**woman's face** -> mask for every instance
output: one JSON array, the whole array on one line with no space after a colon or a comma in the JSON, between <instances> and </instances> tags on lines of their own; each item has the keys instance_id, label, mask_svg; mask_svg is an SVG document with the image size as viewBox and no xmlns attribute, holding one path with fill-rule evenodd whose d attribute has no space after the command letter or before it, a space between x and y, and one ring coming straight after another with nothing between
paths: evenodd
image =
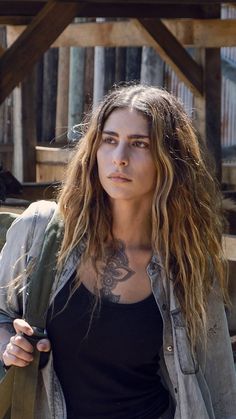
<instances>
[{"instance_id":1,"label":"woman's face","mask_svg":"<svg viewBox=\"0 0 236 419\"><path fill-rule=\"evenodd\" d=\"M155 188L156 180L156 170L150 149L150 142L148 124L147 119L140 113L135 110L127 108L114 110L109 116L105 122L102 134L102 141L97 152L97 161L99 178L102 186L112 200L120 199L125 200L137 200L150 198L152 199Z\"/></svg>"}]
</instances>

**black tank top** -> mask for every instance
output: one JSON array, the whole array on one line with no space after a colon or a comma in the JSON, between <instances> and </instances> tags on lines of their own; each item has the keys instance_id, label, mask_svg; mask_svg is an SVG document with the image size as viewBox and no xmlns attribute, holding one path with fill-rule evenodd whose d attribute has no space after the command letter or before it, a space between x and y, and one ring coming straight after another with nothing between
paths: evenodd
<instances>
[{"instance_id":1,"label":"black tank top","mask_svg":"<svg viewBox=\"0 0 236 419\"><path fill-rule=\"evenodd\" d=\"M47 331L51 341L54 360L54 367L63 389L67 407L68 419L156 419L168 408L168 393L161 384L159 375L157 374L159 358L158 354L162 344L162 319L153 295L137 303L128 304L114 303L102 300L100 309L96 309L91 322L91 314L94 303L94 295L82 284L73 294L68 303L73 277L57 295L53 306L48 313Z\"/></svg>"}]
</instances>

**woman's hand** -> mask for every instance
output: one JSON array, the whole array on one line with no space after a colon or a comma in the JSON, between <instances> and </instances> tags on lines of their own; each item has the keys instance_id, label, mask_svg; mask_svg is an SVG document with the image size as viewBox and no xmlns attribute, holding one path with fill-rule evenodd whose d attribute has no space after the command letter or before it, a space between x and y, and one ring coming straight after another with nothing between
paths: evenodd
<instances>
[{"instance_id":1,"label":"woman's hand","mask_svg":"<svg viewBox=\"0 0 236 419\"><path fill-rule=\"evenodd\" d=\"M6 346L6 348L2 355L2 358L5 365L8 366L14 365L20 367L24 367L28 365L32 362L33 358L33 345L21 334L23 333L29 336L33 335L33 330L29 324L25 321L21 319L15 319L13 324L16 334L10 338L9 342ZM36 348L41 352L49 352L51 348L50 341L47 339L42 339L37 342Z\"/></svg>"}]
</instances>

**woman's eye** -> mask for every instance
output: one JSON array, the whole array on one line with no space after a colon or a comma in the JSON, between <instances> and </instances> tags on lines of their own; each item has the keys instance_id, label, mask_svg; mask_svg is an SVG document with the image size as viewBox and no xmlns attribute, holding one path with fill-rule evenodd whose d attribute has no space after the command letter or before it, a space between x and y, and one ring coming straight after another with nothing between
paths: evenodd
<instances>
[{"instance_id":1,"label":"woman's eye","mask_svg":"<svg viewBox=\"0 0 236 419\"><path fill-rule=\"evenodd\" d=\"M147 142L143 141L135 141L131 144L134 144L132 145L138 148L149 148L149 144Z\"/></svg>"},{"instance_id":2,"label":"woman's eye","mask_svg":"<svg viewBox=\"0 0 236 419\"><path fill-rule=\"evenodd\" d=\"M111 144L115 144L116 140L114 138L110 137L104 137L103 140L104 143Z\"/></svg>"}]
</instances>

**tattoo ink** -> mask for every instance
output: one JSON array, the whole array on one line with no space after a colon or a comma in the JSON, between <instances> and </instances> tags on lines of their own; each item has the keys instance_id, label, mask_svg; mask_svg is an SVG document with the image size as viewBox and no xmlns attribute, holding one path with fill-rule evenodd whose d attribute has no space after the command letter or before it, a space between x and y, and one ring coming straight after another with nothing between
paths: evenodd
<instances>
[{"instance_id":1,"label":"tattoo ink","mask_svg":"<svg viewBox=\"0 0 236 419\"><path fill-rule=\"evenodd\" d=\"M102 269L101 276L101 285L102 285L100 293L102 298L117 303L120 299L120 295L116 295L112 292L115 288L119 282L123 282L127 280L136 273L129 267L129 261L127 256L125 252L125 244L119 239L117 248L114 250L108 248L106 261L105 265Z\"/></svg>"}]
</instances>

